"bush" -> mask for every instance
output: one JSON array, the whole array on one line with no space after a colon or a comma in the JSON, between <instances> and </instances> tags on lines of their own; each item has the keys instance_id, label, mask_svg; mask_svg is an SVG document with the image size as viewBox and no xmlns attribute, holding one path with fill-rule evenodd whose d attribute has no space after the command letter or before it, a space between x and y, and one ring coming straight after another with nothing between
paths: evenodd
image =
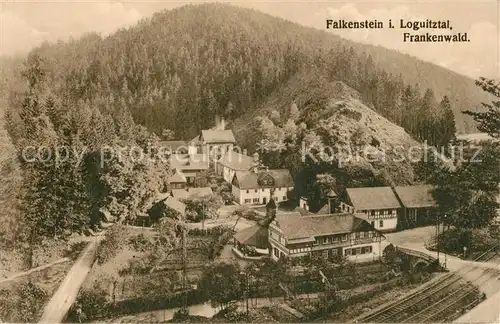
<instances>
[{"instance_id":1,"label":"bush","mask_svg":"<svg viewBox=\"0 0 500 324\"><path fill-rule=\"evenodd\" d=\"M79 257L82 251L84 250L88 243L84 241L80 241L82 242L76 242L72 244L71 245L64 253L63 255L66 257L67 257L74 261L75 260Z\"/></svg>"},{"instance_id":2,"label":"bush","mask_svg":"<svg viewBox=\"0 0 500 324\"><path fill-rule=\"evenodd\" d=\"M440 234L438 238L439 242L439 248L449 253L461 255L463 252L463 246L467 247L467 252L485 252L498 244L498 239L494 236L496 235L484 229L462 229L454 228Z\"/></svg>"},{"instance_id":3,"label":"bush","mask_svg":"<svg viewBox=\"0 0 500 324\"><path fill-rule=\"evenodd\" d=\"M142 252L146 252L151 250L152 248L153 243L152 243L151 239L142 233L139 234L134 236L130 238L128 243L131 248L135 251Z\"/></svg>"},{"instance_id":4,"label":"bush","mask_svg":"<svg viewBox=\"0 0 500 324\"><path fill-rule=\"evenodd\" d=\"M27 282L20 285L18 290L19 298L19 304L17 308L19 315L18 322L33 322L37 321L39 313L48 297L47 291L43 288L31 282Z\"/></svg>"},{"instance_id":5,"label":"bush","mask_svg":"<svg viewBox=\"0 0 500 324\"><path fill-rule=\"evenodd\" d=\"M97 260L98 264L103 264L115 257L127 244L126 240L127 234L126 235L127 230L123 225L119 224L115 224L106 231L105 237L100 244L97 250Z\"/></svg>"},{"instance_id":6,"label":"bush","mask_svg":"<svg viewBox=\"0 0 500 324\"><path fill-rule=\"evenodd\" d=\"M107 294L104 290L98 289L91 290L87 290L81 291L77 298L76 304L80 304L82 308L82 321L87 322L106 317L109 313L110 304L107 298ZM77 320L75 312L75 307L74 305L70 311L69 318L72 320Z\"/></svg>"}]
</instances>

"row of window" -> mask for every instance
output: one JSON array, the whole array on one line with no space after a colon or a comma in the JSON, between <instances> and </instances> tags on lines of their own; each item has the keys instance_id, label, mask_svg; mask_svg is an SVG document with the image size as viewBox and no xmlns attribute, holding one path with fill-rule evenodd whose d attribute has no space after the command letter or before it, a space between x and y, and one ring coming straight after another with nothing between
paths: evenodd
<instances>
[{"instance_id":1,"label":"row of window","mask_svg":"<svg viewBox=\"0 0 500 324\"><path fill-rule=\"evenodd\" d=\"M388 209L386 210L362 210L359 212L369 215L373 216L378 215L393 215L394 210L392 209Z\"/></svg>"},{"instance_id":2,"label":"row of window","mask_svg":"<svg viewBox=\"0 0 500 324\"><path fill-rule=\"evenodd\" d=\"M254 189L254 192L256 193L260 192L258 191L261 190L265 191L269 188L263 188L261 189ZM285 189L290 190L287 188L278 187L280 188L275 188L275 190L280 191L283 189ZM250 189L247 189L246 192L247 194L250 193Z\"/></svg>"},{"instance_id":3,"label":"row of window","mask_svg":"<svg viewBox=\"0 0 500 324\"><path fill-rule=\"evenodd\" d=\"M345 249L344 253L346 256L355 255L359 255L372 253L372 246L364 246L366 247L361 247L355 248Z\"/></svg>"},{"instance_id":4,"label":"row of window","mask_svg":"<svg viewBox=\"0 0 500 324\"><path fill-rule=\"evenodd\" d=\"M291 254L300 253L310 252L311 250L311 248L300 248L296 249L291 249L290 252Z\"/></svg>"},{"instance_id":5,"label":"row of window","mask_svg":"<svg viewBox=\"0 0 500 324\"><path fill-rule=\"evenodd\" d=\"M250 199L252 198L243 199L245 204L249 204L251 203L256 204L260 203L260 198L256 198ZM283 195L282 200L283 201L287 200L287 197ZM280 201L279 197L274 197L275 201Z\"/></svg>"},{"instance_id":6,"label":"row of window","mask_svg":"<svg viewBox=\"0 0 500 324\"><path fill-rule=\"evenodd\" d=\"M324 244L328 244L337 243L341 241L344 242L348 240L348 234L344 234L340 236L338 235L319 238L316 238L313 244L313 245ZM354 239L370 238L374 237L374 233L371 231L367 231L369 232L355 232L354 234Z\"/></svg>"},{"instance_id":7,"label":"row of window","mask_svg":"<svg viewBox=\"0 0 500 324\"><path fill-rule=\"evenodd\" d=\"M383 228L384 224L383 220L380 220L379 223L379 228ZM375 226L375 221L371 221L371 224L374 228Z\"/></svg>"}]
</instances>

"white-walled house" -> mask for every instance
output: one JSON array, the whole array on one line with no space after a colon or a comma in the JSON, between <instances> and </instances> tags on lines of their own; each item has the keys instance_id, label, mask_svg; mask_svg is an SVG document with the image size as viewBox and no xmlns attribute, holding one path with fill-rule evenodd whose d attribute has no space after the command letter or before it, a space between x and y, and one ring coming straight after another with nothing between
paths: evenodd
<instances>
[{"instance_id":1,"label":"white-walled house","mask_svg":"<svg viewBox=\"0 0 500 324\"><path fill-rule=\"evenodd\" d=\"M258 155L255 155L252 157L233 151L229 151L221 157L221 158L216 164L216 173L224 178L225 182L231 183L232 180L236 171L250 171L253 167L257 167L259 164Z\"/></svg>"},{"instance_id":2,"label":"white-walled house","mask_svg":"<svg viewBox=\"0 0 500 324\"><path fill-rule=\"evenodd\" d=\"M293 179L288 169L260 170L254 167L252 171L236 171L231 182L232 186L232 192L237 202L241 204L264 204L268 203L272 195L275 201L279 202L288 200L288 194L294 187Z\"/></svg>"},{"instance_id":3,"label":"white-walled house","mask_svg":"<svg viewBox=\"0 0 500 324\"><path fill-rule=\"evenodd\" d=\"M354 213L364 214L366 218L365 219L376 229L380 231L393 231L397 229L398 221L398 212L401 206L396 196L391 187L366 187L364 188L348 188L346 189L348 201L346 203L354 208Z\"/></svg>"},{"instance_id":4,"label":"white-walled house","mask_svg":"<svg viewBox=\"0 0 500 324\"><path fill-rule=\"evenodd\" d=\"M323 215L310 215L302 216L298 213L284 213L275 215L277 216L269 225L268 237L271 250L271 257L276 260L282 257L301 257L309 255L322 257L326 259L344 256L353 261L371 261L381 256L386 244L382 244L385 237L365 220L351 213L342 213Z\"/></svg>"}]
</instances>

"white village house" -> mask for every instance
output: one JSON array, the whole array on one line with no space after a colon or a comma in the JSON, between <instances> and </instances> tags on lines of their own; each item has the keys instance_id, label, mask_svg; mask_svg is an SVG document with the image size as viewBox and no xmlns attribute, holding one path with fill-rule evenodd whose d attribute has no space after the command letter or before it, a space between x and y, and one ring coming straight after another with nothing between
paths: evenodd
<instances>
[{"instance_id":1,"label":"white village house","mask_svg":"<svg viewBox=\"0 0 500 324\"><path fill-rule=\"evenodd\" d=\"M279 202L288 200L288 194L294 187L293 179L288 169L260 170L254 167L252 171L235 171L231 184L232 184L232 192L237 202L241 204L267 204L272 196L276 202Z\"/></svg>"},{"instance_id":2,"label":"white village house","mask_svg":"<svg viewBox=\"0 0 500 324\"><path fill-rule=\"evenodd\" d=\"M251 169L260 165L258 153L255 153L253 157L247 156L245 150L243 154L234 151L229 151L221 157L221 158L216 164L215 169L217 174L223 177L226 182L231 183L232 180L236 171L250 171Z\"/></svg>"},{"instance_id":3,"label":"white village house","mask_svg":"<svg viewBox=\"0 0 500 324\"><path fill-rule=\"evenodd\" d=\"M348 200L346 203L354 208L354 213L364 214L367 221L376 229L380 231L392 231L396 230L398 223L398 212L401 206L396 196L391 187L367 187L363 188L347 188L346 191Z\"/></svg>"}]
</instances>

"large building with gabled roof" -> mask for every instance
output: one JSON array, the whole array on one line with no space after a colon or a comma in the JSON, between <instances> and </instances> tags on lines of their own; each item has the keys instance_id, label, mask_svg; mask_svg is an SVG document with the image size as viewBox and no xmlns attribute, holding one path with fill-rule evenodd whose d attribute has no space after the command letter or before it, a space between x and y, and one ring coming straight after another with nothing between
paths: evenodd
<instances>
[{"instance_id":1,"label":"large building with gabled roof","mask_svg":"<svg viewBox=\"0 0 500 324\"><path fill-rule=\"evenodd\" d=\"M381 256L383 235L362 217L349 213L343 213L320 215L302 215L296 212L290 213L278 213L275 219L269 226L269 242L271 249L271 257L276 260L282 257L301 257L309 255L326 258L335 258L343 256L355 261L370 261Z\"/></svg>"},{"instance_id":2,"label":"large building with gabled roof","mask_svg":"<svg viewBox=\"0 0 500 324\"><path fill-rule=\"evenodd\" d=\"M394 191L401 204L400 228L409 228L418 226L431 224L437 205L432 195L433 185L414 185L412 186L398 186L394 187Z\"/></svg>"},{"instance_id":3,"label":"large building with gabled roof","mask_svg":"<svg viewBox=\"0 0 500 324\"><path fill-rule=\"evenodd\" d=\"M393 231L397 229L398 221L398 212L401 206L396 196L391 187L366 187L362 188L346 188L347 200L346 204L353 207L354 213L364 214L364 218L376 229L382 231Z\"/></svg>"}]
</instances>

